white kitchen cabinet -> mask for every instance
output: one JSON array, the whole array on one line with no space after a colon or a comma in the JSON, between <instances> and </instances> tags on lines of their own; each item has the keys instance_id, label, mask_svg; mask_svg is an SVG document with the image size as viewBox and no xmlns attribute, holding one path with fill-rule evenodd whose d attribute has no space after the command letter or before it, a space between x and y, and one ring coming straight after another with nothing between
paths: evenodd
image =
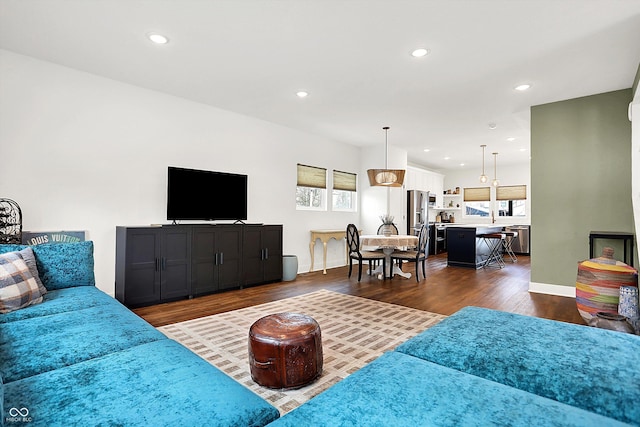
<instances>
[{"instance_id":1,"label":"white kitchen cabinet","mask_svg":"<svg viewBox=\"0 0 640 427\"><path fill-rule=\"evenodd\" d=\"M442 206L443 201L442 199L444 183L444 175L438 173L415 167L407 167L407 170L405 178L405 190L413 190L428 191L436 194L437 198L436 203L437 206Z\"/></svg>"}]
</instances>

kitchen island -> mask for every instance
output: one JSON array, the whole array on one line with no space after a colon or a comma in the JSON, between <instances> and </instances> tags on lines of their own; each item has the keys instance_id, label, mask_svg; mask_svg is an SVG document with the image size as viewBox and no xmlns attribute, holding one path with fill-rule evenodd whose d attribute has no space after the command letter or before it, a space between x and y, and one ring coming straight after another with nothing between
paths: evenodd
<instances>
[{"instance_id":1,"label":"kitchen island","mask_svg":"<svg viewBox=\"0 0 640 427\"><path fill-rule=\"evenodd\" d=\"M503 230L504 225L496 225L482 224L478 225L472 224L461 224L459 225L448 225L446 234L448 255L448 265L452 266L474 268L481 268L489 253L489 248L480 236L486 234L499 232Z\"/></svg>"}]
</instances>

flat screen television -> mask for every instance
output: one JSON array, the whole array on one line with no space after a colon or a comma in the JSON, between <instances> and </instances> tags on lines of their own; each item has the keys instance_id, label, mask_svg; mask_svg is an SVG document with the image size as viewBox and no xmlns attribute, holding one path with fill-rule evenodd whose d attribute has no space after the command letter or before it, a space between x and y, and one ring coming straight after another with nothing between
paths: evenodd
<instances>
[{"instance_id":1,"label":"flat screen television","mask_svg":"<svg viewBox=\"0 0 640 427\"><path fill-rule=\"evenodd\" d=\"M168 168L167 215L167 220L247 220L247 175L172 167Z\"/></svg>"}]
</instances>

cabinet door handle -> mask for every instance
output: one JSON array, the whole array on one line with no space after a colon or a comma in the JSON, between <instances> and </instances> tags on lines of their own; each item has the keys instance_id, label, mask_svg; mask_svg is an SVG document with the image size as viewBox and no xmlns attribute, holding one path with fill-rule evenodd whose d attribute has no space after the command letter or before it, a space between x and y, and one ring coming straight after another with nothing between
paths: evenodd
<instances>
[{"instance_id":1,"label":"cabinet door handle","mask_svg":"<svg viewBox=\"0 0 640 427\"><path fill-rule=\"evenodd\" d=\"M265 254L265 258L263 259L267 260L269 257L268 252L268 248L265 248L264 250Z\"/></svg>"},{"instance_id":2,"label":"cabinet door handle","mask_svg":"<svg viewBox=\"0 0 640 427\"><path fill-rule=\"evenodd\" d=\"M223 253L221 253L223 252L219 253L219 265L223 265L224 261Z\"/></svg>"},{"instance_id":3,"label":"cabinet door handle","mask_svg":"<svg viewBox=\"0 0 640 427\"><path fill-rule=\"evenodd\" d=\"M216 253L214 255L214 265L218 265L219 263L218 258L219 260L219 255L220 254Z\"/></svg>"},{"instance_id":4,"label":"cabinet door handle","mask_svg":"<svg viewBox=\"0 0 640 427\"><path fill-rule=\"evenodd\" d=\"M160 269L160 262L159 258L155 258L154 263L155 264L154 267L155 271L159 271Z\"/></svg>"}]
</instances>

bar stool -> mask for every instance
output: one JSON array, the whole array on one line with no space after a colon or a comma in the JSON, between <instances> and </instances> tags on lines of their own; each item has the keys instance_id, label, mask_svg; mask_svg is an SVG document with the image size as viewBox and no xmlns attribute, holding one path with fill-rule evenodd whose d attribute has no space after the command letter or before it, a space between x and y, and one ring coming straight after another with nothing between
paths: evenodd
<instances>
[{"instance_id":1,"label":"bar stool","mask_svg":"<svg viewBox=\"0 0 640 427\"><path fill-rule=\"evenodd\" d=\"M489 249L489 255L482 265L483 268L488 267L494 267L503 268L505 265L502 255L503 243L505 241L506 237L504 233L490 233L479 235L483 240Z\"/></svg>"},{"instance_id":2,"label":"bar stool","mask_svg":"<svg viewBox=\"0 0 640 427\"><path fill-rule=\"evenodd\" d=\"M510 258L513 263L517 262L517 258L515 254L512 249L512 245L513 241L518 235L518 231L503 231L503 233L506 237L503 243L504 252L509 255Z\"/></svg>"}]
</instances>

